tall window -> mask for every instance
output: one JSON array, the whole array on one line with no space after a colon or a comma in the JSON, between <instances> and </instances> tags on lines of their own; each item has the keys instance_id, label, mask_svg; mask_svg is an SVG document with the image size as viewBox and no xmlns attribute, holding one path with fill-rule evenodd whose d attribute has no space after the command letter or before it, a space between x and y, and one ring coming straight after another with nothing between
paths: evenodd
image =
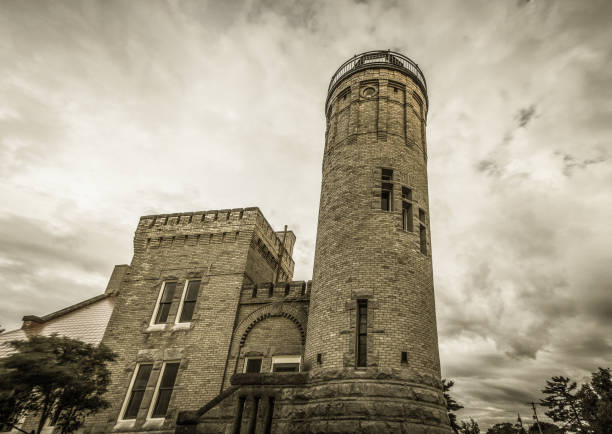
<instances>
[{"instance_id":1,"label":"tall window","mask_svg":"<svg viewBox=\"0 0 612 434\"><path fill-rule=\"evenodd\" d=\"M358 300L357 315L357 367L367 367L367 300Z\"/></svg>"},{"instance_id":2,"label":"tall window","mask_svg":"<svg viewBox=\"0 0 612 434\"><path fill-rule=\"evenodd\" d=\"M159 299L157 309L156 307L155 319L154 324L162 324L167 322L169 312L176 287L177 282L165 282L161 293Z\"/></svg>"},{"instance_id":3,"label":"tall window","mask_svg":"<svg viewBox=\"0 0 612 434\"><path fill-rule=\"evenodd\" d=\"M423 254L427 255L427 239L426 228L425 226L421 224L420 227L420 249Z\"/></svg>"},{"instance_id":4,"label":"tall window","mask_svg":"<svg viewBox=\"0 0 612 434\"><path fill-rule=\"evenodd\" d=\"M402 230L413 232L412 197L412 189L402 186Z\"/></svg>"},{"instance_id":5,"label":"tall window","mask_svg":"<svg viewBox=\"0 0 612 434\"><path fill-rule=\"evenodd\" d=\"M128 399L123 416L123 419L135 419L137 416L152 369L152 364L140 364L138 367L133 379L132 383L128 392Z\"/></svg>"},{"instance_id":6,"label":"tall window","mask_svg":"<svg viewBox=\"0 0 612 434\"><path fill-rule=\"evenodd\" d=\"M180 363L176 362L171 363L164 363L163 371L161 377L154 395L154 400L155 404L151 413L151 418L161 418L165 417L173 390Z\"/></svg>"},{"instance_id":7,"label":"tall window","mask_svg":"<svg viewBox=\"0 0 612 434\"><path fill-rule=\"evenodd\" d=\"M191 280L186 283L183 295L183 298L178 322L184 323L186 322L190 322L192 319L197 298L199 289L201 282L200 280Z\"/></svg>"},{"instance_id":8,"label":"tall window","mask_svg":"<svg viewBox=\"0 0 612 434\"><path fill-rule=\"evenodd\" d=\"M419 217L420 223L419 227L420 231L420 249L423 254L427 255L428 251L427 250L427 242L426 215L425 211L419 208Z\"/></svg>"},{"instance_id":9,"label":"tall window","mask_svg":"<svg viewBox=\"0 0 612 434\"><path fill-rule=\"evenodd\" d=\"M384 182L393 180L393 169L386 169L382 168L381 179L382 183L381 188L381 210L388 211L393 211L393 182Z\"/></svg>"}]
</instances>

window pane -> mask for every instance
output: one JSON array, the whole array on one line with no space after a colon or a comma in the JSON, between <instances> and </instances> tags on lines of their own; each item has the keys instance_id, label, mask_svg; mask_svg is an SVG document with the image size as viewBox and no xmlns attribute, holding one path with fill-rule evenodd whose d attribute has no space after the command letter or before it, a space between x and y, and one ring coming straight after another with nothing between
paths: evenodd
<instances>
[{"instance_id":1,"label":"window pane","mask_svg":"<svg viewBox=\"0 0 612 434\"><path fill-rule=\"evenodd\" d=\"M420 249L423 254L427 254L427 241L426 230L425 226L421 225L420 228Z\"/></svg>"},{"instance_id":2,"label":"window pane","mask_svg":"<svg viewBox=\"0 0 612 434\"><path fill-rule=\"evenodd\" d=\"M412 190L406 187L402 187L402 198L408 200L412 200Z\"/></svg>"},{"instance_id":3,"label":"window pane","mask_svg":"<svg viewBox=\"0 0 612 434\"><path fill-rule=\"evenodd\" d=\"M174 295L174 293L176 286L176 282L170 282L165 284L162 297L160 301L163 303L164 302L171 302Z\"/></svg>"},{"instance_id":4,"label":"window pane","mask_svg":"<svg viewBox=\"0 0 612 434\"><path fill-rule=\"evenodd\" d=\"M152 364L148 364L144 365L140 365L134 382L133 389L136 390L141 390L145 388L148 382L152 368Z\"/></svg>"},{"instance_id":5,"label":"window pane","mask_svg":"<svg viewBox=\"0 0 612 434\"><path fill-rule=\"evenodd\" d=\"M389 210L389 192L387 191L382 191L381 194L381 209L387 211Z\"/></svg>"},{"instance_id":6,"label":"window pane","mask_svg":"<svg viewBox=\"0 0 612 434\"><path fill-rule=\"evenodd\" d=\"M299 363L275 363L273 366L273 372L299 372Z\"/></svg>"},{"instance_id":7,"label":"window pane","mask_svg":"<svg viewBox=\"0 0 612 434\"><path fill-rule=\"evenodd\" d=\"M152 414L152 417L165 417L169 404L172 392L172 388L167 390L159 390L159 392L156 405Z\"/></svg>"},{"instance_id":8,"label":"window pane","mask_svg":"<svg viewBox=\"0 0 612 434\"><path fill-rule=\"evenodd\" d=\"M157 317L155 323L159 324L160 323L165 323L167 320L170 309L171 304L169 303L161 303L159 307Z\"/></svg>"},{"instance_id":9,"label":"window pane","mask_svg":"<svg viewBox=\"0 0 612 434\"><path fill-rule=\"evenodd\" d=\"M188 285L187 292L185 297L185 301L195 301L197 298L198 290L200 285L200 281L198 280L196 281L190 281Z\"/></svg>"},{"instance_id":10,"label":"window pane","mask_svg":"<svg viewBox=\"0 0 612 434\"><path fill-rule=\"evenodd\" d=\"M262 359L247 359L247 363L246 370L247 373L257 373L261 372Z\"/></svg>"},{"instance_id":11,"label":"window pane","mask_svg":"<svg viewBox=\"0 0 612 434\"><path fill-rule=\"evenodd\" d=\"M180 364L178 363L166 363L161 383L159 388L173 388Z\"/></svg>"},{"instance_id":12,"label":"window pane","mask_svg":"<svg viewBox=\"0 0 612 434\"><path fill-rule=\"evenodd\" d=\"M124 419L135 419L141 404L144 393L144 391L134 391L131 395L126 411L124 415Z\"/></svg>"},{"instance_id":13,"label":"window pane","mask_svg":"<svg viewBox=\"0 0 612 434\"><path fill-rule=\"evenodd\" d=\"M190 322L193 316L194 309L195 305L195 301L186 302L188 301L184 302L179 322Z\"/></svg>"}]
</instances>

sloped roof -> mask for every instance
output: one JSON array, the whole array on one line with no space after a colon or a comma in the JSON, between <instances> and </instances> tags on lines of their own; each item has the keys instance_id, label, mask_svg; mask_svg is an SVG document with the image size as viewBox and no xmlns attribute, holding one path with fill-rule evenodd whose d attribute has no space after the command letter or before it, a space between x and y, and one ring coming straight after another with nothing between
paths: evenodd
<instances>
[{"instance_id":1,"label":"sloped roof","mask_svg":"<svg viewBox=\"0 0 612 434\"><path fill-rule=\"evenodd\" d=\"M101 341L113 310L116 298L109 294L102 294L41 317L30 315L23 316L24 327L0 334L0 359L9 355L14 351L8 342L15 340L27 339L29 335L38 335L49 336L54 333L83 341L94 345L98 345Z\"/></svg>"}]
</instances>

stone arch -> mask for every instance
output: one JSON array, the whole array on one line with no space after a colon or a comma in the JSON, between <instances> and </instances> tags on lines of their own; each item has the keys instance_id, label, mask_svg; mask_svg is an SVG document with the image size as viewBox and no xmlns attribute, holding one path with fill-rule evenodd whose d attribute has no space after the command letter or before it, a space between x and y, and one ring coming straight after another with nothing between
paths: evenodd
<instances>
[{"instance_id":1,"label":"stone arch","mask_svg":"<svg viewBox=\"0 0 612 434\"><path fill-rule=\"evenodd\" d=\"M239 345L243 346L250 331L260 322L268 318L275 317L282 317L286 318L295 324L301 336L302 345L305 346L306 340L306 330L304 326L304 315L297 309L282 303L276 304L269 304L249 314L238 326L236 332L236 336L240 336Z\"/></svg>"}]
</instances>

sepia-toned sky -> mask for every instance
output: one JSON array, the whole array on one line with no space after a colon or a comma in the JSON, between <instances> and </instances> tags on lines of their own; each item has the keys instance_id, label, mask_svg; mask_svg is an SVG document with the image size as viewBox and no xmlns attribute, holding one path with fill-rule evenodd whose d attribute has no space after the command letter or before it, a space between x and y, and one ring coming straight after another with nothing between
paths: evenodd
<instances>
[{"instance_id":1,"label":"sepia-toned sky","mask_svg":"<svg viewBox=\"0 0 612 434\"><path fill-rule=\"evenodd\" d=\"M339 65L354 54L373 49L394 49L416 60L427 78L430 104L428 134L432 239L438 324L443 375L456 381L453 396L465 406L458 418L474 417L484 425L521 416L531 423L528 401L537 400L547 377L563 374L582 381L599 366L612 367L612 1L287 1L60 1L2 0L0 4L0 322L5 329L18 328L23 314L45 314L102 292L114 264L130 263L133 235L139 216L146 214L258 206L276 229L287 223L297 234L295 279L311 279L324 142L324 102L329 79Z\"/></svg>"}]
</instances>

